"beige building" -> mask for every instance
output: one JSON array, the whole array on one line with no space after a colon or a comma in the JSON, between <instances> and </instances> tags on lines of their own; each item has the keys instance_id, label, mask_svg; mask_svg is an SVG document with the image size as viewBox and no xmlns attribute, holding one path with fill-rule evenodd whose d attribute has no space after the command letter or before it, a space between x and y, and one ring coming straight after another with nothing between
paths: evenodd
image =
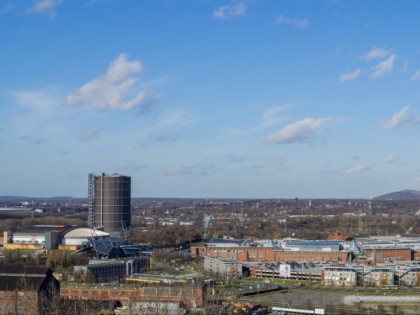
<instances>
[{"instance_id":1,"label":"beige building","mask_svg":"<svg viewBox=\"0 0 420 315\"><path fill-rule=\"evenodd\" d=\"M356 286L358 283L358 270L353 268L337 266L338 267L326 267L324 271L323 284L329 286ZM360 275L360 270L359 273Z\"/></svg>"},{"instance_id":2,"label":"beige building","mask_svg":"<svg viewBox=\"0 0 420 315\"><path fill-rule=\"evenodd\" d=\"M243 267L241 263L238 262L226 261L221 260L208 257L204 257L204 268L206 271L214 273L217 276L228 276L232 278L242 278L243 275L242 270Z\"/></svg>"}]
</instances>

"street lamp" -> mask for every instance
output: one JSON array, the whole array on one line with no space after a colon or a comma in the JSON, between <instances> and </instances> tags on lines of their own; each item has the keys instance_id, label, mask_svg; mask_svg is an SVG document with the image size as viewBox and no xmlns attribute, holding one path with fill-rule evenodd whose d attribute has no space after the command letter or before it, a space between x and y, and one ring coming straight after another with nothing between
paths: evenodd
<instances>
[{"instance_id":1,"label":"street lamp","mask_svg":"<svg viewBox=\"0 0 420 315\"><path fill-rule=\"evenodd\" d=\"M258 304L260 301L259 296L259 292L260 286L261 285L257 284L258 291L257 298Z\"/></svg>"}]
</instances>

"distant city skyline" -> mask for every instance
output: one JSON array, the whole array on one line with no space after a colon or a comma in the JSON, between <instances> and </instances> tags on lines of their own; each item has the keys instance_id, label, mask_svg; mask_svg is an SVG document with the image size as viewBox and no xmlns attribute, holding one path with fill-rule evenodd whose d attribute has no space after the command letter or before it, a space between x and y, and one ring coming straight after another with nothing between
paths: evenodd
<instances>
[{"instance_id":1,"label":"distant city skyline","mask_svg":"<svg viewBox=\"0 0 420 315\"><path fill-rule=\"evenodd\" d=\"M228 0L222 1L184 0L129 1L77 0L0 0L0 119L0 195L87 197L88 174L106 172L132 176L132 197L254 198L366 198L404 189L420 190L420 171L418 137L420 122L420 42L419 1L398 1L284 0Z\"/></svg>"}]
</instances>

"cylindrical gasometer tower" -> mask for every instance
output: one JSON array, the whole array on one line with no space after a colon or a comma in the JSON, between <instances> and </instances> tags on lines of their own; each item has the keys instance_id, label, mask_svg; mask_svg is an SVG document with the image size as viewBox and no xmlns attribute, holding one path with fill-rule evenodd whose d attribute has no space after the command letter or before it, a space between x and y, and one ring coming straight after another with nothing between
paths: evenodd
<instances>
[{"instance_id":1,"label":"cylindrical gasometer tower","mask_svg":"<svg viewBox=\"0 0 420 315\"><path fill-rule=\"evenodd\" d=\"M111 174L107 175L103 173L99 177L93 174L89 174L89 223L88 221L89 226L97 228L103 228L104 231L109 232L121 231L131 225L131 177L115 174Z\"/></svg>"}]
</instances>

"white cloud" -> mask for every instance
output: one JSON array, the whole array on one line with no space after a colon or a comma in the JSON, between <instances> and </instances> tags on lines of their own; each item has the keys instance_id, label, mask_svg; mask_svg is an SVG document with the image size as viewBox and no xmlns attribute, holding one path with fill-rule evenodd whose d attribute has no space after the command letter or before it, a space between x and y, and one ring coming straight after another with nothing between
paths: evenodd
<instances>
[{"instance_id":1,"label":"white cloud","mask_svg":"<svg viewBox=\"0 0 420 315\"><path fill-rule=\"evenodd\" d=\"M138 61L129 61L127 55L122 53L111 63L106 73L91 81L85 84L80 88L70 93L67 98L67 103L72 106L89 105L94 108L106 110L129 110L142 104L148 94L146 89L140 90L137 86L138 79L133 75L142 71L142 64Z\"/></svg>"},{"instance_id":2,"label":"white cloud","mask_svg":"<svg viewBox=\"0 0 420 315\"><path fill-rule=\"evenodd\" d=\"M399 157L398 157L394 155L391 155L387 157L384 160L385 163L391 163L396 161L399 160Z\"/></svg>"},{"instance_id":3,"label":"white cloud","mask_svg":"<svg viewBox=\"0 0 420 315\"><path fill-rule=\"evenodd\" d=\"M217 10L213 11L213 17L219 19L225 20L245 15L247 7L242 3L238 3L236 4L224 6L220 6Z\"/></svg>"},{"instance_id":4,"label":"white cloud","mask_svg":"<svg viewBox=\"0 0 420 315\"><path fill-rule=\"evenodd\" d=\"M50 18L54 18L56 14L56 8L64 1L62 0L34 0L33 5L32 7L27 10L28 13L45 14L49 16Z\"/></svg>"},{"instance_id":5,"label":"white cloud","mask_svg":"<svg viewBox=\"0 0 420 315\"><path fill-rule=\"evenodd\" d=\"M278 15L277 21L276 19L277 24L284 24L302 28L307 28L305 27L309 26L309 20L306 18L302 19L296 18L289 18L282 15L280 15L279 17Z\"/></svg>"},{"instance_id":6,"label":"white cloud","mask_svg":"<svg viewBox=\"0 0 420 315\"><path fill-rule=\"evenodd\" d=\"M420 80L420 69L418 70L412 75L411 80L414 81Z\"/></svg>"},{"instance_id":7,"label":"white cloud","mask_svg":"<svg viewBox=\"0 0 420 315\"><path fill-rule=\"evenodd\" d=\"M314 141L315 133L323 128L326 124L335 121L331 118L321 118L317 119L309 118L304 119L288 125L280 130L271 134L267 137L267 141L271 143L276 143L280 144L285 143L301 143L310 142Z\"/></svg>"},{"instance_id":8,"label":"white cloud","mask_svg":"<svg viewBox=\"0 0 420 315\"><path fill-rule=\"evenodd\" d=\"M387 59L381 62L376 66L375 67L372 74L372 78L376 79L379 78L380 78L387 74L392 72L397 56L395 54L390 56Z\"/></svg>"},{"instance_id":9,"label":"white cloud","mask_svg":"<svg viewBox=\"0 0 420 315\"><path fill-rule=\"evenodd\" d=\"M90 140L98 135L99 132L98 131L94 129L91 129L86 131L82 134L81 139L85 141L87 140Z\"/></svg>"},{"instance_id":10,"label":"white cloud","mask_svg":"<svg viewBox=\"0 0 420 315\"><path fill-rule=\"evenodd\" d=\"M356 174L364 172L370 169L370 167L369 166L365 164L363 164L347 169L345 172L345 173L350 174Z\"/></svg>"},{"instance_id":11,"label":"white cloud","mask_svg":"<svg viewBox=\"0 0 420 315\"><path fill-rule=\"evenodd\" d=\"M382 58L386 57L388 55L388 51L384 49L379 48L375 48L373 49L372 49L366 54L365 59L370 60Z\"/></svg>"},{"instance_id":12,"label":"white cloud","mask_svg":"<svg viewBox=\"0 0 420 315\"><path fill-rule=\"evenodd\" d=\"M361 71L359 68L354 71L350 73L346 73L340 76L340 82L344 82L353 80L357 78L361 73Z\"/></svg>"},{"instance_id":13,"label":"white cloud","mask_svg":"<svg viewBox=\"0 0 420 315\"><path fill-rule=\"evenodd\" d=\"M401 110L396 113L386 122L381 126L384 128L391 128L412 124L419 123L419 120L417 119L410 113L411 109L409 105L405 106L401 109Z\"/></svg>"}]
</instances>

